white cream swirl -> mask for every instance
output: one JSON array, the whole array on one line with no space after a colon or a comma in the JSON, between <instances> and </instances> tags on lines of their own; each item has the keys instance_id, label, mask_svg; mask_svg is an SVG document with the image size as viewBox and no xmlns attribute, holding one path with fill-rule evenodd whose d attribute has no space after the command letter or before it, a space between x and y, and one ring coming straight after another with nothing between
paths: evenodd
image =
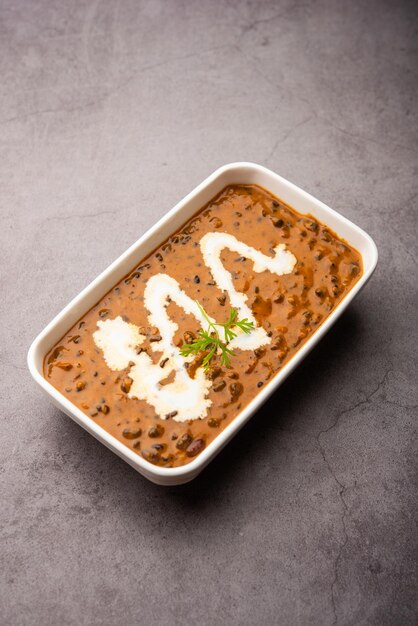
<instances>
[{"instance_id":1,"label":"white cream swirl","mask_svg":"<svg viewBox=\"0 0 418 626\"><path fill-rule=\"evenodd\" d=\"M177 281L167 274L159 273L149 279L144 292L144 305L149 312L148 319L150 325L158 328L162 340L151 344L153 351L163 353L157 363L144 351L137 353L145 338L136 326L126 322L119 316L114 319L98 322L98 330L93 333L94 342L102 351L107 365L114 371L125 369L132 363L129 374L133 382L128 396L145 400L153 407L157 415L163 419L175 412L173 419L180 422L204 418L211 403L207 396L212 382L206 378L202 368L198 368L194 378L190 377L185 366L193 357L182 357L179 350L174 344L173 339L178 327L177 323L168 316L167 307L171 300L181 307L188 314L192 314L205 329L207 324L197 304L180 287ZM220 256L223 249L228 248L253 261L255 272L269 271L279 276L292 272L297 260L281 243L275 249L275 257L270 257L239 241L232 234L212 232L201 237L200 244L205 263L210 268L213 278L220 290L228 294L232 307L237 308L240 318L246 317L254 323L255 329L248 334L241 333L229 344L232 349L253 350L271 341L264 329L256 323L251 310L246 303L248 296L235 290L231 275L223 266ZM174 370L174 378L172 382L161 384Z\"/></svg>"}]
</instances>

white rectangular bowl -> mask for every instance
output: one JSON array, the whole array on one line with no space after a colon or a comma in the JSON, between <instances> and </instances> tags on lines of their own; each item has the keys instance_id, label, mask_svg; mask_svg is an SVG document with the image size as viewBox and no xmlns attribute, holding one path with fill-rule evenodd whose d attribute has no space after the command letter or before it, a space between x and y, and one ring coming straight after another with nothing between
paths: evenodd
<instances>
[{"instance_id":1,"label":"white rectangular bowl","mask_svg":"<svg viewBox=\"0 0 418 626\"><path fill-rule=\"evenodd\" d=\"M263 404L326 333L370 278L375 268L378 256L376 247L370 236L357 226L306 192L266 168L252 163L241 162L225 165L217 170L199 185L152 227L134 244L105 270L54 318L32 343L28 353L28 366L33 377L58 407L105 445L151 481L161 485L173 485L185 483L196 477ZM156 248L225 187L230 184L258 184L303 214L308 213L327 225L362 254L364 274L322 324L282 369L214 440L191 462L181 467L167 468L152 465L107 432L86 415L46 380L42 374L43 358L52 346L94 305L117 283L145 257Z\"/></svg>"}]
</instances>

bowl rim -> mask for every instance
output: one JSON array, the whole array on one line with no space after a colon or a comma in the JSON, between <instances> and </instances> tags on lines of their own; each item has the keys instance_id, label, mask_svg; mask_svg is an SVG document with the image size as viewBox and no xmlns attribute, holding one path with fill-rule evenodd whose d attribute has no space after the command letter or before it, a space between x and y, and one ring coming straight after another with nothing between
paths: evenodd
<instances>
[{"instance_id":1,"label":"bowl rim","mask_svg":"<svg viewBox=\"0 0 418 626\"><path fill-rule=\"evenodd\" d=\"M163 216L123 253L106 268L58 313L34 339L28 351L27 364L32 377L62 410L94 436L150 480L164 484L176 484L194 478L230 440L287 377L326 333L353 299L364 286L374 272L378 259L378 252L375 243L368 233L336 211L296 185L267 168L251 162L232 162L220 167L198 185ZM368 246L369 262L366 269L363 254L363 273L359 280L306 342L266 385L208 445L198 456L186 464L177 467L167 468L154 465L144 459L117 439L85 414L45 378L39 365L39 353L42 342L51 334L59 322L71 311L98 285L118 267L131 253L136 251L150 238L156 235L158 231L207 187L227 172L244 169L258 173L283 185L311 204L319 207L349 229L362 237ZM42 361L46 352L42 350Z\"/></svg>"}]
</instances>

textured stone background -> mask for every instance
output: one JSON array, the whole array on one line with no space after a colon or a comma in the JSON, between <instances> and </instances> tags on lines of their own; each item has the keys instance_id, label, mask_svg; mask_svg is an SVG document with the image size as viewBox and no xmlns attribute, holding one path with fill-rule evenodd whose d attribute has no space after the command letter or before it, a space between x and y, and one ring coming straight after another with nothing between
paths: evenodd
<instances>
[{"instance_id":1,"label":"textured stone background","mask_svg":"<svg viewBox=\"0 0 418 626\"><path fill-rule=\"evenodd\" d=\"M0 622L5 625L107 624L304 625L411 624L417 619L415 562L414 423L418 401L416 384L416 251L418 184L417 180L418 12L412 1L175 1L2 0L0 4L0 55L1 365L2 369L1 452L1 551ZM330 334L247 427L194 484L169 490L150 484L51 405L29 377L24 360L31 340L62 307L169 208L219 165L235 160L250 160L265 164L325 201L371 233L379 247L380 259L375 277Z\"/></svg>"}]
</instances>

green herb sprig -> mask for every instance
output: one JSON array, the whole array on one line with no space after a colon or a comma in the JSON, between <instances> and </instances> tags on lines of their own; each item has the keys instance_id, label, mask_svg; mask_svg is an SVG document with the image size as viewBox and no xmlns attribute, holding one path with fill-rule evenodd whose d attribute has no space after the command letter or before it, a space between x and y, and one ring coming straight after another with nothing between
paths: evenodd
<instances>
[{"instance_id":1,"label":"green herb sprig","mask_svg":"<svg viewBox=\"0 0 418 626\"><path fill-rule=\"evenodd\" d=\"M196 355L201 352L207 352L202 362L205 373L209 369L212 358L220 351L220 356L221 364L227 367L230 365L230 357L235 354L227 345L238 334L232 329L237 328L242 330L245 334L249 334L254 328L254 324L246 318L238 320L238 311L234 308L230 309L228 320L224 323L218 323L212 322L208 315L199 302L195 301L198 307L207 322L208 326L206 330L200 329L197 337L191 344L183 344L180 350L180 354L186 357L192 355ZM221 338L218 328L223 330L223 338Z\"/></svg>"}]
</instances>

